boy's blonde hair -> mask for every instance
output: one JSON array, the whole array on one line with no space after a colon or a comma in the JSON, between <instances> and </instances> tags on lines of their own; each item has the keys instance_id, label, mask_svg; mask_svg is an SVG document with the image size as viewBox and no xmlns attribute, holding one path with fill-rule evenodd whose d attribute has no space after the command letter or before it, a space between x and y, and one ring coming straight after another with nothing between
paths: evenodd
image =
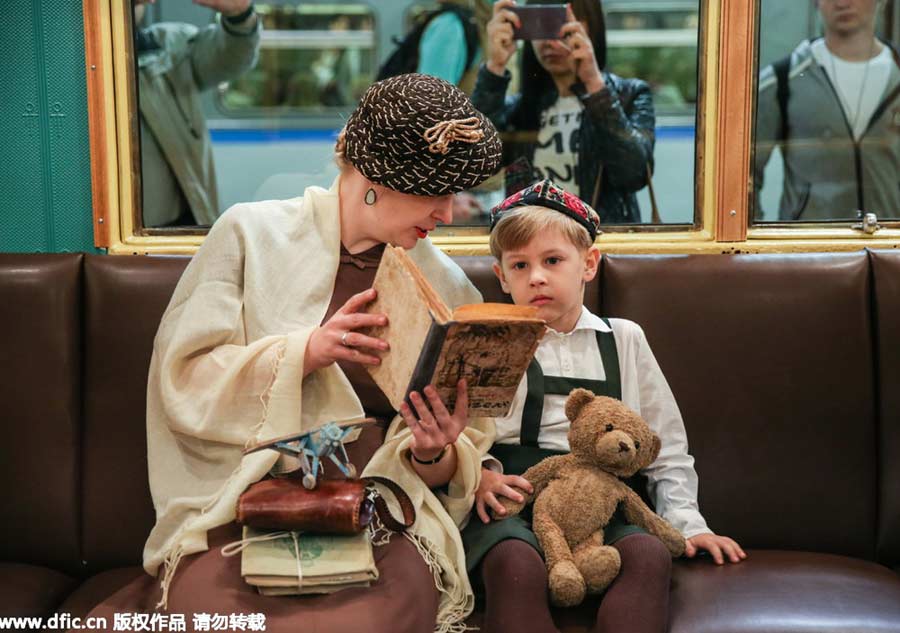
<instances>
[{"instance_id":1,"label":"boy's blonde hair","mask_svg":"<svg viewBox=\"0 0 900 633\"><path fill-rule=\"evenodd\" d=\"M549 229L556 229L572 243L580 251L586 251L594 244L589 232L575 220L559 211L542 206L530 205L506 211L490 233L490 252L499 262L504 251L523 247L537 235Z\"/></svg>"}]
</instances>

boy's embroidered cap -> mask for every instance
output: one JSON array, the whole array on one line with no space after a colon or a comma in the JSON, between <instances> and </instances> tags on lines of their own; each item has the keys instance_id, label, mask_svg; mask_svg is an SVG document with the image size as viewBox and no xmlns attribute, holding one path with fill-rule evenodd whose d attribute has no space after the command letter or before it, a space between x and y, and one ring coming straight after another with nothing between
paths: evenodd
<instances>
[{"instance_id":1,"label":"boy's embroidered cap","mask_svg":"<svg viewBox=\"0 0 900 633\"><path fill-rule=\"evenodd\" d=\"M367 179L399 192L427 196L442 196L474 187L493 175L499 168L502 150L501 141L492 123L472 105L465 93L447 82L432 76L414 73L388 78L369 87L345 126L345 156Z\"/></svg>"},{"instance_id":2,"label":"boy's embroidered cap","mask_svg":"<svg viewBox=\"0 0 900 633\"><path fill-rule=\"evenodd\" d=\"M593 241L600 232L600 218L595 210L576 196L567 192L555 185L550 180L544 179L510 196L491 209L491 231L495 227L505 213L517 207L530 206L540 206L560 211L573 219L583 226L589 233Z\"/></svg>"}]
</instances>

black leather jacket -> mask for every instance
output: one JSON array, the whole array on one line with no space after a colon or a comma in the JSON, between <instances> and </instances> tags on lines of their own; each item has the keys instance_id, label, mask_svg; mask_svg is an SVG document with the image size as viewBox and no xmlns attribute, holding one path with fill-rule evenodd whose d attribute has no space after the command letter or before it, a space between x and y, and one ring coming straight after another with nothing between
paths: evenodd
<instances>
[{"instance_id":1,"label":"black leather jacket","mask_svg":"<svg viewBox=\"0 0 900 633\"><path fill-rule=\"evenodd\" d=\"M653 151L655 140L655 116L651 92L647 83L637 79L626 79L604 71L606 88L597 93L581 97L585 110L579 131L577 164L575 175L579 196L598 211L602 222L616 224L641 222L641 216L635 193L647 184L648 167L652 169ZM527 159L527 165L532 166L538 130L518 130L513 122L520 119L521 95L505 95L511 77L508 71L503 77L493 74L483 64L479 70L475 88L471 97L473 104L493 122L504 138L504 164L509 166ZM530 184L530 169L524 173L507 169L507 195ZM549 107L559 98L555 89L546 94L539 103L540 111ZM577 84L573 91L579 92ZM602 176L597 179L602 167Z\"/></svg>"}]
</instances>

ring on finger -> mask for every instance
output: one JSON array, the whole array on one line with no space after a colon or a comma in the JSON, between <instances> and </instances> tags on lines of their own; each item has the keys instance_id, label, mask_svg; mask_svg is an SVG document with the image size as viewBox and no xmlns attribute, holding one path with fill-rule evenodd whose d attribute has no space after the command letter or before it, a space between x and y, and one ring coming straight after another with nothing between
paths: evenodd
<instances>
[{"instance_id":1,"label":"ring on finger","mask_svg":"<svg viewBox=\"0 0 900 633\"><path fill-rule=\"evenodd\" d=\"M351 345L347 342L347 338L350 333L350 331L346 331L341 335L340 339L340 343L344 346L348 347Z\"/></svg>"}]
</instances>

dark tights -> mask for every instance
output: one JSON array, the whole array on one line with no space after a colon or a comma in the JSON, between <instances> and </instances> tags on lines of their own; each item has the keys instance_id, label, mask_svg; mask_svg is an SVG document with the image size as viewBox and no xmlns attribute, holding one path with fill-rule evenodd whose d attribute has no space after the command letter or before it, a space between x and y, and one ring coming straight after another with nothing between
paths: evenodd
<instances>
[{"instance_id":1,"label":"dark tights","mask_svg":"<svg viewBox=\"0 0 900 633\"><path fill-rule=\"evenodd\" d=\"M620 552L621 562L620 573L607 590L599 607L593 633L607 633L627 631L631 633L664 633L667 629L670 584L672 561L670 553L659 539L647 534L633 534L617 541L612 545Z\"/></svg>"},{"instance_id":2,"label":"dark tights","mask_svg":"<svg viewBox=\"0 0 900 633\"><path fill-rule=\"evenodd\" d=\"M597 613L593 633L608 633L626 631L630 633L664 633L667 627L671 558L665 547L657 538L644 534L635 534L623 538L612 545L619 551L622 561L620 573L606 592ZM511 539L500 542L492 548L484 558L481 566L485 589L486 609L483 629L485 633L556 633L557 629L551 617L547 593L547 573L543 560L531 546L520 540Z\"/></svg>"}]
</instances>

